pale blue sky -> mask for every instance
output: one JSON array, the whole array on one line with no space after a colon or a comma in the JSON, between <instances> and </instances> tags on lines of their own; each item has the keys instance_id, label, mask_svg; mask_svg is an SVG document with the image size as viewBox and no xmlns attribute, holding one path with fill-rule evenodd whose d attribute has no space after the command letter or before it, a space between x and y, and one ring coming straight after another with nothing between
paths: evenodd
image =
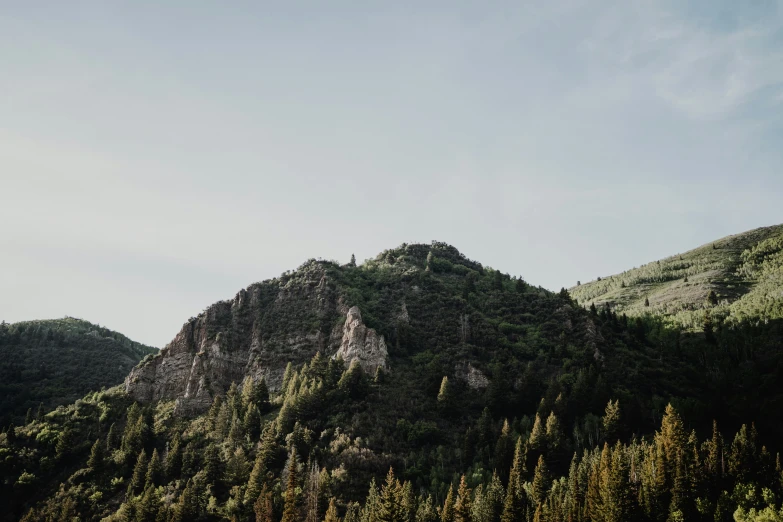
<instances>
[{"instance_id":1,"label":"pale blue sky","mask_svg":"<svg viewBox=\"0 0 783 522\"><path fill-rule=\"evenodd\" d=\"M165 2L5 2L0 7L0 318L11 321L74 315L102 324L157 347L169 341L187 318L254 281L274 277L312 257L362 260L403 242L447 241L478 261L554 290L622 270L737 232L783 221L783 2L584 1L498 2Z\"/></svg>"}]
</instances>

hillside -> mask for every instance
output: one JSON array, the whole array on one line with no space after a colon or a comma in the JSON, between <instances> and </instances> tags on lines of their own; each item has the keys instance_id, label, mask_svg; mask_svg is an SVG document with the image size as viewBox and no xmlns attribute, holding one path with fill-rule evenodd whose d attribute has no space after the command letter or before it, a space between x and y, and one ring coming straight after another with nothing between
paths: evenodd
<instances>
[{"instance_id":1,"label":"hillside","mask_svg":"<svg viewBox=\"0 0 783 522\"><path fill-rule=\"evenodd\" d=\"M633 319L604 307L585 309L565 291L553 293L470 260L449 244L400 245L358 266L313 259L279 277L254 284L188 320L169 345L131 370L123 386L93 394L0 435L0 500L6 520L98 519L151 521L222 520L401 521L517 521L728 520L783 498L783 483L774 458L783 429L778 413L783 403L780 322L748 319L739 329L715 327L710 335L673 326L652 312ZM764 255L753 261L755 287L761 288L767 267Z\"/></svg>"},{"instance_id":2,"label":"hillside","mask_svg":"<svg viewBox=\"0 0 783 522\"><path fill-rule=\"evenodd\" d=\"M608 305L617 312L635 316L649 314L662 316L674 324L692 330L702 330L705 310L709 310L714 320L723 321L730 325L737 325L745 321L768 321L783 318L783 225L756 229L717 240L690 251L665 258L615 275L605 277L568 289L572 296L585 306L592 303L599 307Z\"/></svg>"},{"instance_id":3,"label":"hillside","mask_svg":"<svg viewBox=\"0 0 783 522\"><path fill-rule=\"evenodd\" d=\"M137 343L118 333L79 319L65 318L54 320L42 320L0 325L0 426L4 426L11 422L22 423L29 408L36 415L40 406L46 411L71 403L88 392L119 384L130 370L145 356L157 352L154 348Z\"/></svg>"}]
</instances>

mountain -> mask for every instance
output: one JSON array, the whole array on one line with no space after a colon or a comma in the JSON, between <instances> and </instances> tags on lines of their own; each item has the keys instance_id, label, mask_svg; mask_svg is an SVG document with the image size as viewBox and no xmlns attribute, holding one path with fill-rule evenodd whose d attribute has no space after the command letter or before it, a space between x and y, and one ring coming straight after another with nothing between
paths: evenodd
<instances>
[{"instance_id":1,"label":"mountain","mask_svg":"<svg viewBox=\"0 0 783 522\"><path fill-rule=\"evenodd\" d=\"M146 356L157 352L157 349L137 343L118 333L80 319L66 317L62 319L33 321L8 324L4 322L0 324L0 426L6 426L9 422L23 423L27 410L36 415L40 406L47 411L59 406L71 403L88 392L119 384L130 370Z\"/></svg>"},{"instance_id":2,"label":"mountain","mask_svg":"<svg viewBox=\"0 0 783 522\"><path fill-rule=\"evenodd\" d=\"M743 296L763 295L763 291L779 301L752 308L740 322L718 312L741 299L700 308L703 323L688 327L673 320L676 314L634 309L618 300L600 307L577 291L553 293L469 260L450 244L405 244L358 265L311 259L295 270L250 286L185 322L177 336L158 353L146 358L128 374L123 386L89 394L72 404L0 434L0 502L8 520L749 520L762 510L779 509L774 498L783 498L783 481L774 454L783 429L778 413L782 404L779 300L766 236L738 253L750 275Z\"/></svg>"},{"instance_id":3,"label":"mountain","mask_svg":"<svg viewBox=\"0 0 783 522\"><path fill-rule=\"evenodd\" d=\"M769 322L783 318L783 301L780 293L783 286L783 225L756 229L717 240L685 253L673 255L615 275L604 277L569 289L570 294L581 303L593 303L598 307L608 305L617 312L636 316L648 314L663 316L670 323L691 330L702 330L704 311L709 310L714 319L734 326L747 321Z\"/></svg>"}]
</instances>

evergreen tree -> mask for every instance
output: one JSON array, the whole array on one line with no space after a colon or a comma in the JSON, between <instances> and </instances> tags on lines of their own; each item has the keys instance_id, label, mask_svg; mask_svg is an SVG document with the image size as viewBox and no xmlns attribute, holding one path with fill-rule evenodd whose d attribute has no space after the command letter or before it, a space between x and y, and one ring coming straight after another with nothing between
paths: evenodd
<instances>
[{"instance_id":1,"label":"evergreen tree","mask_svg":"<svg viewBox=\"0 0 783 522\"><path fill-rule=\"evenodd\" d=\"M386 481L381 488L380 493L377 514L377 518L378 522L403 522L403 512L401 498L402 489L399 481L395 479L393 470L390 466L387 476Z\"/></svg>"},{"instance_id":2,"label":"evergreen tree","mask_svg":"<svg viewBox=\"0 0 783 522\"><path fill-rule=\"evenodd\" d=\"M145 450L142 449L138 455L133 471L130 484L129 485L129 492L134 495L142 491L145 484L148 465L148 461Z\"/></svg>"},{"instance_id":3,"label":"evergreen tree","mask_svg":"<svg viewBox=\"0 0 783 522\"><path fill-rule=\"evenodd\" d=\"M182 469L182 461L183 457L182 454L180 434L176 432L166 455L165 464L165 472L166 478L170 481L180 476Z\"/></svg>"},{"instance_id":4,"label":"evergreen tree","mask_svg":"<svg viewBox=\"0 0 783 522\"><path fill-rule=\"evenodd\" d=\"M619 400L609 400L605 409L605 413L602 419L603 435L604 441L614 443L619 438L621 431L621 420L619 404Z\"/></svg>"},{"instance_id":5,"label":"evergreen tree","mask_svg":"<svg viewBox=\"0 0 783 522\"><path fill-rule=\"evenodd\" d=\"M55 457L57 460L61 460L73 451L76 444L75 436L72 430L67 425L59 435L55 449ZM8 431L10 440L12 435L15 434L15 428L12 424Z\"/></svg>"},{"instance_id":6,"label":"evergreen tree","mask_svg":"<svg viewBox=\"0 0 783 522\"><path fill-rule=\"evenodd\" d=\"M87 466L94 471L99 471L103 468L104 462L104 443L101 439L97 439L93 445L91 449L90 455L87 462Z\"/></svg>"},{"instance_id":7,"label":"evergreen tree","mask_svg":"<svg viewBox=\"0 0 783 522\"><path fill-rule=\"evenodd\" d=\"M431 494L424 501L420 502L416 514L415 522L438 522L439 518Z\"/></svg>"},{"instance_id":8,"label":"evergreen tree","mask_svg":"<svg viewBox=\"0 0 783 522\"><path fill-rule=\"evenodd\" d=\"M334 498L330 498L329 505L323 522L340 522Z\"/></svg>"},{"instance_id":9,"label":"evergreen tree","mask_svg":"<svg viewBox=\"0 0 783 522\"><path fill-rule=\"evenodd\" d=\"M296 449L294 446L289 457L288 476L286 483L284 507L283 514L281 522L295 522L299 520L298 515L298 495L297 458Z\"/></svg>"},{"instance_id":10,"label":"evergreen tree","mask_svg":"<svg viewBox=\"0 0 783 522\"><path fill-rule=\"evenodd\" d=\"M253 402L247 407L243 423L244 432L249 436L251 440L257 440L261 431L261 416L258 408Z\"/></svg>"},{"instance_id":11,"label":"evergreen tree","mask_svg":"<svg viewBox=\"0 0 783 522\"><path fill-rule=\"evenodd\" d=\"M247 506L255 503L266 483L266 473L267 469L261 452L259 451L256 456L252 470L250 474L245 493L244 501Z\"/></svg>"},{"instance_id":12,"label":"evergreen tree","mask_svg":"<svg viewBox=\"0 0 783 522\"><path fill-rule=\"evenodd\" d=\"M145 488L156 487L162 484L164 472L162 463L161 463L157 449L154 449L148 465L147 472L145 478Z\"/></svg>"},{"instance_id":13,"label":"evergreen tree","mask_svg":"<svg viewBox=\"0 0 783 522\"><path fill-rule=\"evenodd\" d=\"M438 403L442 405L449 405L451 398L451 394L448 377L444 376L442 380L437 398Z\"/></svg>"},{"instance_id":14,"label":"evergreen tree","mask_svg":"<svg viewBox=\"0 0 783 522\"><path fill-rule=\"evenodd\" d=\"M540 504L544 502L551 480L547 466L543 456L541 455L535 468L531 488L531 494L533 502Z\"/></svg>"},{"instance_id":15,"label":"evergreen tree","mask_svg":"<svg viewBox=\"0 0 783 522\"><path fill-rule=\"evenodd\" d=\"M467 486L465 479L465 475L461 475L460 484L458 489L457 498L454 507L454 522L471 522L471 491Z\"/></svg>"},{"instance_id":16,"label":"evergreen tree","mask_svg":"<svg viewBox=\"0 0 783 522\"><path fill-rule=\"evenodd\" d=\"M265 482L252 506L255 514L255 518L256 522L274 522L273 497Z\"/></svg>"},{"instance_id":17,"label":"evergreen tree","mask_svg":"<svg viewBox=\"0 0 783 522\"><path fill-rule=\"evenodd\" d=\"M450 485L443 507L441 511L441 522L455 522L455 514L454 510L455 504L453 488L453 485Z\"/></svg>"},{"instance_id":18,"label":"evergreen tree","mask_svg":"<svg viewBox=\"0 0 783 522\"><path fill-rule=\"evenodd\" d=\"M349 263L351 267L355 267L356 265L356 258L354 254L351 254L351 256L350 263Z\"/></svg>"}]
</instances>

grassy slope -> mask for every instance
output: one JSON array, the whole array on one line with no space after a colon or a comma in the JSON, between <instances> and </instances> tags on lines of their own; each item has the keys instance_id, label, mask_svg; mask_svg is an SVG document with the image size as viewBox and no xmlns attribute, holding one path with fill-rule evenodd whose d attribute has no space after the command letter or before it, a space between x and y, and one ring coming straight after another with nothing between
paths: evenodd
<instances>
[{"instance_id":1,"label":"grassy slope","mask_svg":"<svg viewBox=\"0 0 783 522\"><path fill-rule=\"evenodd\" d=\"M571 288L569 293L582 304L594 303L599 307L609 303L613 310L635 316L647 313L660 314L675 324L694 331L701 328L705 308L728 322L755 321L767 321L783 317L783 225L760 228L723 238L685 253L672 256L614 275ZM711 290L718 295L718 305L712 305L706 300ZM649 306L645 306L645 299L649 299Z\"/></svg>"},{"instance_id":2,"label":"grassy slope","mask_svg":"<svg viewBox=\"0 0 783 522\"><path fill-rule=\"evenodd\" d=\"M0 425L23 420L26 411L31 407L35 411L41 402L47 411L61 404L69 404L89 391L118 384L141 359L158 350L133 341L118 333L80 319L64 318L53 320L42 320L0 325Z\"/></svg>"}]
</instances>

